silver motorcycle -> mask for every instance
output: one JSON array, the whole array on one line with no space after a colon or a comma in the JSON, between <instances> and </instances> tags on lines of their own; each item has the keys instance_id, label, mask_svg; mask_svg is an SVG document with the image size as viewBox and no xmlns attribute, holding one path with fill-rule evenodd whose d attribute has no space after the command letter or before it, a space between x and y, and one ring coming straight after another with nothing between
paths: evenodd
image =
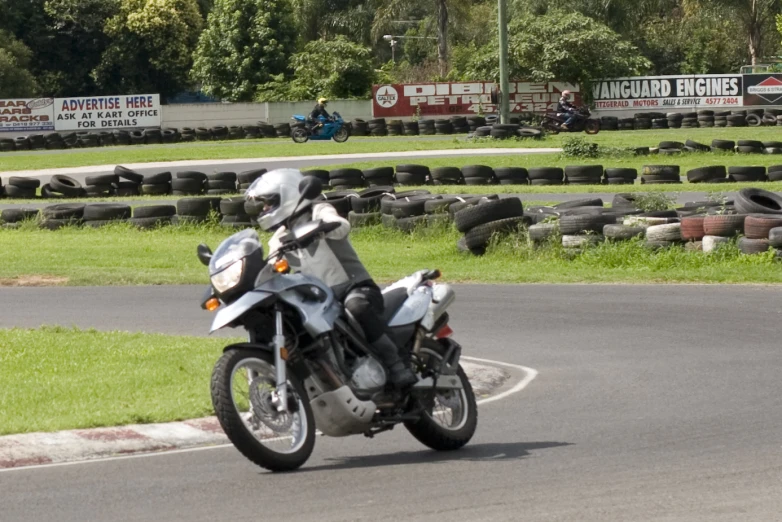
<instances>
[{"instance_id":1,"label":"silver motorcycle","mask_svg":"<svg viewBox=\"0 0 782 522\"><path fill-rule=\"evenodd\" d=\"M212 373L211 394L215 413L227 437L246 458L271 471L290 471L302 466L313 452L317 429L325 436L339 437L362 434L370 438L401 423L421 443L437 451L457 450L469 442L477 426L477 403L470 383L460 364L461 346L453 340L447 310L456 297L448 284L436 284L440 271L422 270L383 289L385 316L393 339L419 376L419 382L402 392L387 384L386 371L373 347L367 342L361 328L328 286L318 279L299 273L292 273L283 254L306 247L339 225L318 220L296 227L284 237L280 249L266 258L257 233L249 228L226 239L213 254L206 245L198 245L198 257L209 269L211 285L202 302L202 308L216 312L210 333L226 327L244 327L249 341L226 346ZM300 201L317 198L323 190L319 181L309 176L299 185Z\"/></svg>"}]
</instances>

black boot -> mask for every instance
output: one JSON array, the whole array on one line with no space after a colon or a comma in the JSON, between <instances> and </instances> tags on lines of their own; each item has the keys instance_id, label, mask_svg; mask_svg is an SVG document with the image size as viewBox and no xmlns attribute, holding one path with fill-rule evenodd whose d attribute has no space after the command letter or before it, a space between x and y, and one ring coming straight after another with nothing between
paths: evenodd
<instances>
[{"instance_id":1,"label":"black boot","mask_svg":"<svg viewBox=\"0 0 782 522\"><path fill-rule=\"evenodd\" d=\"M399 389L403 389L413 385L418 381L416 374L403 362L399 355L397 345L385 334L371 344L378 353L389 372L389 377L392 384Z\"/></svg>"}]
</instances>

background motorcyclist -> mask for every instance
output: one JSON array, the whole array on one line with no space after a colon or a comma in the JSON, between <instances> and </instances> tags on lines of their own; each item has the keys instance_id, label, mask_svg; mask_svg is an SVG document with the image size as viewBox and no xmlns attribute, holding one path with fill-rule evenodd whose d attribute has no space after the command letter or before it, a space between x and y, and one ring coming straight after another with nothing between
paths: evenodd
<instances>
[{"instance_id":1,"label":"background motorcyclist","mask_svg":"<svg viewBox=\"0 0 782 522\"><path fill-rule=\"evenodd\" d=\"M329 120L331 118L330 114L326 111L326 106L328 103L328 98L322 97L317 100L317 104L315 106L313 110L310 114L310 119L316 124L313 128L313 132L321 128L323 125L324 120Z\"/></svg>"},{"instance_id":2,"label":"background motorcyclist","mask_svg":"<svg viewBox=\"0 0 782 522\"><path fill-rule=\"evenodd\" d=\"M292 216L291 227L316 220L339 223L340 227L326 234L305 249L284 254L292 270L316 277L333 289L337 297L343 301L345 307L361 326L367 340L374 348L389 372L390 381L398 388L405 388L417 382L417 378L404 357L400 357L400 350L387 332L387 324L383 317L384 303L381 291L360 261L348 238L351 227L348 221L338 215L334 207L327 203L304 200L297 211L296 204L300 196L299 185L304 178L300 171L293 169L279 169L267 173L253 183L246 193L246 198L263 201L264 208L257 221L263 230L275 232L269 242L270 253L276 251L281 245L281 239L287 232L285 222Z\"/></svg>"},{"instance_id":3,"label":"background motorcyclist","mask_svg":"<svg viewBox=\"0 0 782 522\"><path fill-rule=\"evenodd\" d=\"M565 114L569 115L567 119L561 126L562 129L567 130L577 120L578 116L575 105L570 102L571 92L568 90L563 90L557 106L557 113Z\"/></svg>"}]
</instances>

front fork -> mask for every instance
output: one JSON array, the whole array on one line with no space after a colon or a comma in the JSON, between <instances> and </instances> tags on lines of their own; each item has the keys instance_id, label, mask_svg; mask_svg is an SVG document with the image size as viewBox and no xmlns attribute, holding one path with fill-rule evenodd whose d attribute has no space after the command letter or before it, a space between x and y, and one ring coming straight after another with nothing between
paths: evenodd
<instances>
[{"instance_id":1,"label":"front fork","mask_svg":"<svg viewBox=\"0 0 782 522\"><path fill-rule=\"evenodd\" d=\"M272 403L276 408L278 412L288 412L286 363L282 356L282 352L285 347L285 339L283 327L283 316L282 311L278 309L275 314L275 334L273 338L276 376L276 388L272 395Z\"/></svg>"}]
</instances>

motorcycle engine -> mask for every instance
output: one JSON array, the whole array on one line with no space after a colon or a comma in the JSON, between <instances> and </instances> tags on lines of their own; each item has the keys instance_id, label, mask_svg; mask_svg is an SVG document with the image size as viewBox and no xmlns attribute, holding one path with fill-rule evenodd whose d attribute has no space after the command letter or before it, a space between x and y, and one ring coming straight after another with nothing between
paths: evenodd
<instances>
[{"instance_id":1,"label":"motorcycle engine","mask_svg":"<svg viewBox=\"0 0 782 522\"><path fill-rule=\"evenodd\" d=\"M357 360L352 373L350 385L354 392L369 396L382 390L386 383L386 374L382 365L377 361L370 357L362 357Z\"/></svg>"}]
</instances>

